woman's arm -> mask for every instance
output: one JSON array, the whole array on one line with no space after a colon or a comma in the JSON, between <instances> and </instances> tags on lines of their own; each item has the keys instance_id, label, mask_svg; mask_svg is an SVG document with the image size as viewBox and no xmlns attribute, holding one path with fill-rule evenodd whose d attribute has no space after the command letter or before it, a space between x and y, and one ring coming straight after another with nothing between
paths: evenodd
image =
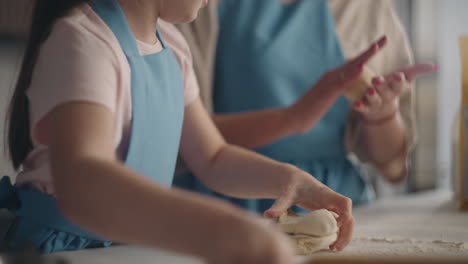
<instances>
[{"instance_id":1,"label":"woman's arm","mask_svg":"<svg viewBox=\"0 0 468 264\"><path fill-rule=\"evenodd\" d=\"M401 182L408 175L408 168L407 163L408 151L406 139L407 130L405 124L399 111L387 121L374 123L371 123L363 121L361 137L359 141L363 144L373 164L382 174L387 180L393 183Z\"/></svg>"},{"instance_id":2,"label":"woman's arm","mask_svg":"<svg viewBox=\"0 0 468 264\"><path fill-rule=\"evenodd\" d=\"M336 99L338 95L328 94L325 98L315 97L315 111L311 111L315 117L308 117L314 120L301 120L302 116L293 106L289 107L263 110L231 114L211 114L216 125L228 142L232 144L247 148L252 149L269 145L283 138L304 132L304 127L309 123L308 127L312 127L320 118L329 107Z\"/></svg>"},{"instance_id":3,"label":"woman's arm","mask_svg":"<svg viewBox=\"0 0 468 264\"><path fill-rule=\"evenodd\" d=\"M272 261L272 257L282 260L288 259L288 248L282 243L278 233L272 232L244 215L241 211L226 203L177 190L166 189L128 168L117 160L113 143L114 133L113 115L107 108L91 103L68 103L58 107L49 114L45 120L51 154L51 167L59 208L68 219L90 231L109 240L151 247L156 247L201 257L220 263L231 263L221 259L228 257L236 258L251 263L262 258ZM230 250L213 251L213 243L223 243L223 247Z\"/></svg>"},{"instance_id":4,"label":"woman's arm","mask_svg":"<svg viewBox=\"0 0 468 264\"><path fill-rule=\"evenodd\" d=\"M391 182L398 182L404 179L408 173L407 160L408 153L407 130L400 111L400 97L406 93L410 92L411 84L418 76L433 72L437 69L434 65L426 64L419 64L391 74L382 78L375 78L374 81L375 88L371 88L362 100L356 103L355 108L361 115L362 131L358 142L362 144L372 162L382 173L385 178Z\"/></svg>"},{"instance_id":5,"label":"woman's arm","mask_svg":"<svg viewBox=\"0 0 468 264\"><path fill-rule=\"evenodd\" d=\"M289 107L234 114L213 115L213 119L223 135L229 143L248 148L256 148L271 144L285 137L292 135L309 131L323 116L347 87L351 83L361 74L363 66L381 49L386 45L387 39L383 38L372 44L370 48L354 59L339 68L326 73L315 86L305 93L303 97L294 104Z\"/></svg>"},{"instance_id":6,"label":"woman's arm","mask_svg":"<svg viewBox=\"0 0 468 264\"><path fill-rule=\"evenodd\" d=\"M334 15L336 23L336 28L344 53L351 56L359 51L362 41L373 39L378 35L384 33L389 37L389 46L367 65L373 72L386 75L395 71L411 66L413 62L413 57L409 41L403 25L397 15L390 1L351 1L329 0L330 8ZM351 114L347 124L345 140L348 152L353 152L363 162L370 163L376 167L384 178L393 182L401 181L408 173L409 152L413 149L415 143L414 118L414 107L411 100L415 92L405 88L406 92L398 100L400 112L386 122L382 122L378 125L369 125L358 111ZM385 119L388 115L380 117Z\"/></svg>"},{"instance_id":7,"label":"woman's arm","mask_svg":"<svg viewBox=\"0 0 468 264\"><path fill-rule=\"evenodd\" d=\"M290 165L272 160L255 153L226 143L203 107L200 99L198 99L186 108L184 125L181 146L181 152L182 156L190 168L203 183L214 190L232 196L242 198L273 198L278 199L271 209L266 212L266 216L276 218L291 206L296 204L306 209L313 210L325 208L334 211L340 215L339 222L342 227L338 243L334 246L339 250L343 249L350 241L354 221L351 214L351 200L341 196L322 184L310 175Z\"/></svg>"}]
</instances>

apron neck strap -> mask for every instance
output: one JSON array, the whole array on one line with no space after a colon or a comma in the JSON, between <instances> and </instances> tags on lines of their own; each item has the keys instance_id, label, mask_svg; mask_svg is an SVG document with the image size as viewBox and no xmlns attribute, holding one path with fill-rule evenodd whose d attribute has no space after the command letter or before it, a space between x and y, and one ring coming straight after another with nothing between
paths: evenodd
<instances>
[{"instance_id":1,"label":"apron neck strap","mask_svg":"<svg viewBox=\"0 0 468 264\"><path fill-rule=\"evenodd\" d=\"M137 45L136 40L128 24L124 13L122 9L117 0L93 0L90 4L95 13L102 19L113 32L120 44L124 52L129 56L139 56L139 50Z\"/></svg>"}]
</instances>

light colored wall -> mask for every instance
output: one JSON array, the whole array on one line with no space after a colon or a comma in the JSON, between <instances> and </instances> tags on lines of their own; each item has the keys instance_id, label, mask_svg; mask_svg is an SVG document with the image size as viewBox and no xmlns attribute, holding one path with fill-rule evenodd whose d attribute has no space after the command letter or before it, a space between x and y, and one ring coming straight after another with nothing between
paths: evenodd
<instances>
[{"instance_id":1,"label":"light colored wall","mask_svg":"<svg viewBox=\"0 0 468 264\"><path fill-rule=\"evenodd\" d=\"M401 20L401 21L407 30L408 31L410 31L411 15L411 1L409 0L393 0L395 8Z\"/></svg>"},{"instance_id":2,"label":"light colored wall","mask_svg":"<svg viewBox=\"0 0 468 264\"><path fill-rule=\"evenodd\" d=\"M434 74L417 80L415 89L416 95L415 99L418 136L418 145L414 153L413 166L413 177L410 179L413 190L418 190L432 188L436 186L439 173L439 169L437 161L437 115L439 106L437 96L439 88L437 79L438 75ZM437 8L437 0L412 0L411 5L410 30L412 43L416 62L420 62L438 63L437 52L437 40L439 33L437 25L440 23L439 12Z\"/></svg>"},{"instance_id":3,"label":"light colored wall","mask_svg":"<svg viewBox=\"0 0 468 264\"><path fill-rule=\"evenodd\" d=\"M35 1L31 0L0 0L0 32L7 32L17 34L26 32L28 27L30 23L30 13L33 7Z\"/></svg>"},{"instance_id":4,"label":"light colored wall","mask_svg":"<svg viewBox=\"0 0 468 264\"><path fill-rule=\"evenodd\" d=\"M460 59L458 43L458 39L461 34L468 36L468 18L467 14L468 6L468 1L464 0L446 0L442 1L437 1L438 5L438 9L440 13L438 42L438 51L440 70L438 97L439 108L438 115L438 139L437 143L438 149L438 166L440 170L441 184L447 186L450 181L451 166L452 162L451 147L452 128L456 114L460 104L461 78Z\"/></svg>"}]
</instances>

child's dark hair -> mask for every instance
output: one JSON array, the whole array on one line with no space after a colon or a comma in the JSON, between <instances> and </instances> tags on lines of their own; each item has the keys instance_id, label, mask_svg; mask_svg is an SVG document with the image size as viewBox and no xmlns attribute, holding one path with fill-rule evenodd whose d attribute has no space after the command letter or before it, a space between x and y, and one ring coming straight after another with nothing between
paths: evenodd
<instances>
[{"instance_id":1,"label":"child's dark hair","mask_svg":"<svg viewBox=\"0 0 468 264\"><path fill-rule=\"evenodd\" d=\"M14 168L18 170L19 168L33 148L32 140L30 134L29 105L28 99L26 95L26 91L30 85L34 68L38 57L41 46L48 37L54 24L57 20L65 15L73 8L82 3L90 2L92 0L36 0L32 15L32 21L27 45L16 85L7 117L7 125L8 129L7 138L10 156Z\"/></svg>"}]
</instances>

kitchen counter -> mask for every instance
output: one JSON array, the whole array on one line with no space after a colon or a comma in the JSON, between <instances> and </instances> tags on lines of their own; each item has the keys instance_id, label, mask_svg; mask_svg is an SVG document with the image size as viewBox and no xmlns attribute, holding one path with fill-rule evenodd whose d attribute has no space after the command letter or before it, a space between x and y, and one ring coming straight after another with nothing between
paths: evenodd
<instances>
[{"instance_id":1,"label":"kitchen counter","mask_svg":"<svg viewBox=\"0 0 468 264\"><path fill-rule=\"evenodd\" d=\"M355 209L354 212L357 222L353 241L345 251L339 253L335 252L321 252L315 255L328 257L359 256L384 257L433 256L454 256L466 258L468 264L468 213L459 212L452 201L452 194L444 191L436 191L379 201L369 206ZM202 263L201 261L158 250L146 249L127 246L119 246L111 248L62 253L55 255L66 258L73 264L155 264L160 263L197 264Z\"/></svg>"},{"instance_id":2,"label":"kitchen counter","mask_svg":"<svg viewBox=\"0 0 468 264\"><path fill-rule=\"evenodd\" d=\"M387 200L381 200L369 206L355 209L354 214L356 218L356 228L353 241L344 252L338 255L353 256L453 256L468 257L468 212L459 212L450 192L438 191L400 197ZM323 252L318 255L332 255L337 253L331 252Z\"/></svg>"}]
</instances>

